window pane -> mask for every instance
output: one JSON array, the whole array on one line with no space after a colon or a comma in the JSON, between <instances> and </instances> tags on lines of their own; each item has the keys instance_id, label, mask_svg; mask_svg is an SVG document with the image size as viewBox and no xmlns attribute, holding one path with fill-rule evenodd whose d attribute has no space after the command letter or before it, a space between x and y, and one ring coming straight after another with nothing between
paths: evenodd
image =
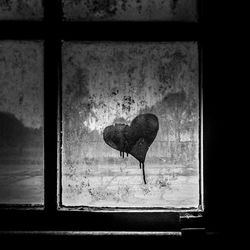
<instances>
[{"instance_id":1,"label":"window pane","mask_svg":"<svg viewBox=\"0 0 250 250\"><path fill-rule=\"evenodd\" d=\"M199 203L199 100L198 69L198 43L190 42L158 43L90 43L64 42L63 47L63 67L62 110L62 204L66 206L81 205L95 207L154 207L197 208Z\"/></svg>"},{"instance_id":2,"label":"window pane","mask_svg":"<svg viewBox=\"0 0 250 250\"><path fill-rule=\"evenodd\" d=\"M43 9L42 0L0 0L0 20L38 20L42 19L43 15Z\"/></svg>"},{"instance_id":3,"label":"window pane","mask_svg":"<svg viewBox=\"0 0 250 250\"><path fill-rule=\"evenodd\" d=\"M42 204L44 191L43 154L43 47L42 42L10 41L1 41L0 44L0 203L15 204Z\"/></svg>"},{"instance_id":4,"label":"window pane","mask_svg":"<svg viewBox=\"0 0 250 250\"><path fill-rule=\"evenodd\" d=\"M79 0L63 0L63 7L64 17L68 20L81 21L85 20L90 21L106 21L110 20L123 21L148 21L152 20L169 21L180 21L193 22L197 21L197 4L196 0L184 0L180 1L176 0L143 0L145 1L137 0L103 0L99 1Z\"/></svg>"}]
</instances>

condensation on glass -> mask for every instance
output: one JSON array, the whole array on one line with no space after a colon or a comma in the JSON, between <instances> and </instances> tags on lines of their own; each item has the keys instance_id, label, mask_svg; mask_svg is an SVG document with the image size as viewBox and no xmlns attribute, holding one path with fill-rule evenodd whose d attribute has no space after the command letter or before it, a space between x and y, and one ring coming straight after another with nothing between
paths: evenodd
<instances>
[{"instance_id":1,"label":"condensation on glass","mask_svg":"<svg viewBox=\"0 0 250 250\"><path fill-rule=\"evenodd\" d=\"M1 41L0 44L0 204L43 204L44 198L44 175L43 130L43 43L39 41Z\"/></svg>"},{"instance_id":2,"label":"condensation on glass","mask_svg":"<svg viewBox=\"0 0 250 250\"><path fill-rule=\"evenodd\" d=\"M79 21L113 21L161 21L174 21L197 22L197 0L135 0L102 0L98 1L80 0L63 0L63 10L64 16L66 20Z\"/></svg>"},{"instance_id":3,"label":"condensation on glass","mask_svg":"<svg viewBox=\"0 0 250 250\"><path fill-rule=\"evenodd\" d=\"M61 206L76 206L116 208L198 208L201 190L199 180L200 176L199 169L199 101L198 46L196 42L133 43L116 43L108 42L102 43L64 42L62 49L62 156L61 166L60 192ZM147 152L144 164L145 168L145 181L142 172L141 164L135 157L143 151L142 147L134 142L132 149L127 148L120 150L124 144L129 143L141 134L152 123L157 134ZM145 118L135 126L134 118L147 117L143 114L152 114L145 123ZM135 128L133 137L126 136L125 127L129 133ZM145 132L141 142L152 134ZM158 118L159 128L157 133L157 125L154 117ZM114 134L110 137L106 136L110 130ZM132 154L135 146L137 153Z\"/></svg>"},{"instance_id":4,"label":"condensation on glass","mask_svg":"<svg viewBox=\"0 0 250 250\"><path fill-rule=\"evenodd\" d=\"M43 17L43 11L44 13L42 0L0 0L0 20L41 20Z\"/></svg>"}]
</instances>

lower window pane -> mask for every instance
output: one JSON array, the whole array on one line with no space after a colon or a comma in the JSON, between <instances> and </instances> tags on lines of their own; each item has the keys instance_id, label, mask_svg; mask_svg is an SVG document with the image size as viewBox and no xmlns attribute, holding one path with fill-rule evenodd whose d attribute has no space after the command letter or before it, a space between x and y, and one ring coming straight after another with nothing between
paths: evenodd
<instances>
[{"instance_id":1,"label":"lower window pane","mask_svg":"<svg viewBox=\"0 0 250 250\"><path fill-rule=\"evenodd\" d=\"M200 187L199 182L199 112L198 47L196 42L148 43L96 43L64 42L62 52L63 56L62 111L62 130L61 195L61 201L63 206L116 207L132 208L137 207L150 208L198 208L199 204Z\"/></svg>"},{"instance_id":2,"label":"lower window pane","mask_svg":"<svg viewBox=\"0 0 250 250\"><path fill-rule=\"evenodd\" d=\"M0 204L43 204L44 197L43 144L43 46L42 42L12 41L1 41L0 44Z\"/></svg>"}]
</instances>

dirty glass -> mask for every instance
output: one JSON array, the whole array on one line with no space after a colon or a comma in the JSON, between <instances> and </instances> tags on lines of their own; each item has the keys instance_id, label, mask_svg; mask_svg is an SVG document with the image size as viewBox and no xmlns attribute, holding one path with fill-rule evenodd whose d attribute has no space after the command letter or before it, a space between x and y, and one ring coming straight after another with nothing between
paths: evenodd
<instances>
[{"instance_id":1,"label":"dirty glass","mask_svg":"<svg viewBox=\"0 0 250 250\"><path fill-rule=\"evenodd\" d=\"M42 42L24 41L1 41L0 44L0 204L43 204L44 187L43 142L43 46Z\"/></svg>"},{"instance_id":2,"label":"dirty glass","mask_svg":"<svg viewBox=\"0 0 250 250\"><path fill-rule=\"evenodd\" d=\"M43 7L42 0L0 0L0 20L41 20L43 17Z\"/></svg>"},{"instance_id":3,"label":"dirty glass","mask_svg":"<svg viewBox=\"0 0 250 250\"><path fill-rule=\"evenodd\" d=\"M134 208L138 207L183 208L197 208L199 203L199 142L199 100L198 67L198 53L197 42L131 43L98 43L64 42L62 50L62 146L61 177L60 181L62 205L67 206L110 207L117 207Z\"/></svg>"},{"instance_id":4,"label":"dirty glass","mask_svg":"<svg viewBox=\"0 0 250 250\"><path fill-rule=\"evenodd\" d=\"M197 22L197 0L163 0L165 1L159 0L101 0L97 1L85 0L62 0L64 17L66 20L79 21L112 21L110 20L119 21L174 21Z\"/></svg>"}]
</instances>

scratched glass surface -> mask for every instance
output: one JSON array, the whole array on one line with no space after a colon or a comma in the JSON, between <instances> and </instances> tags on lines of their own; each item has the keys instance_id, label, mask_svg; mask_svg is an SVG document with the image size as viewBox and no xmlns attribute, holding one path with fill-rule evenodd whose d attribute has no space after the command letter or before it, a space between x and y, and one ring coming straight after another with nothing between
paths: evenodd
<instances>
[{"instance_id":1,"label":"scratched glass surface","mask_svg":"<svg viewBox=\"0 0 250 250\"><path fill-rule=\"evenodd\" d=\"M0 0L0 20L41 20L43 17L43 5L42 0Z\"/></svg>"},{"instance_id":2,"label":"scratched glass surface","mask_svg":"<svg viewBox=\"0 0 250 250\"><path fill-rule=\"evenodd\" d=\"M197 0L127 0L102 0L98 1L82 0L62 0L64 17L66 20L77 21L149 21L174 21L197 22Z\"/></svg>"},{"instance_id":3,"label":"scratched glass surface","mask_svg":"<svg viewBox=\"0 0 250 250\"><path fill-rule=\"evenodd\" d=\"M1 41L0 44L0 203L5 204L43 204L44 187L43 160L43 47L42 42L22 41Z\"/></svg>"},{"instance_id":4,"label":"scratched glass surface","mask_svg":"<svg viewBox=\"0 0 250 250\"><path fill-rule=\"evenodd\" d=\"M62 52L62 132L61 193L62 205L69 206L144 208L154 207L165 208L197 208L199 203L199 100L198 69L198 47L196 42L148 43L98 43L64 42Z\"/></svg>"}]
</instances>

